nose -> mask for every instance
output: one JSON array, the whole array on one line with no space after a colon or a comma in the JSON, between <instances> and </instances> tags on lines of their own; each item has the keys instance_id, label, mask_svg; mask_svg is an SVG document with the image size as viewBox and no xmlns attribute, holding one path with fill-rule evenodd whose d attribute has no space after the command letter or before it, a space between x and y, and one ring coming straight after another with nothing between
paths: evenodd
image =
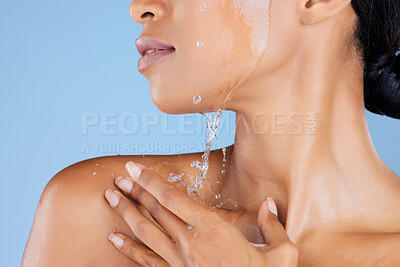
<instances>
[{"instance_id":1,"label":"nose","mask_svg":"<svg viewBox=\"0 0 400 267\"><path fill-rule=\"evenodd\" d=\"M131 4L129 9L131 17L138 23L144 25L147 21L151 20L156 21L160 20L167 15L168 9L167 5L165 0L134 0Z\"/></svg>"}]
</instances>

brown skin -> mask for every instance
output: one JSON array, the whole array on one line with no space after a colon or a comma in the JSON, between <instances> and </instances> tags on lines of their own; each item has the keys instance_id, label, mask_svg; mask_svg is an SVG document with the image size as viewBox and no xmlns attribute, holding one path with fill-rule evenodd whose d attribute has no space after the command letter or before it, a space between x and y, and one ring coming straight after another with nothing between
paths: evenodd
<instances>
[{"instance_id":1,"label":"brown skin","mask_svg":"<svg viewBox=\"0 0 400 267\"><path fill-rule=\"evenodd\" d=\"M298 266L400 266L400 213L400 179L379 157L371 141L366 122L363 95L362 67L351 38L356 18L348 0L330 0L315 2L304 0L277 0L272 2L270 16L265 15L265 1L259 1L252 7L237 7L250 13L234 19L234 10L229 8L233 1L207 1L207 12L194 17L192 10L196 10L198 1L135 0L131 8L131 16L144 27L141 35L149 35L171 44L176 48L175 55L156 63L143 73L150 82L153 101L161 111L172 113L204 112L222 105L238 114L235 143L228 151L228 169L221 185L215 186L216 179L220 179L221 151L212 152L208 182L213 185L212 192L200 191L205 200L215 201L213 193L219 192L225 200L229 198L237 202L241 209L220 214L227 220L234 222L250 242L259 243L264 238L257 224L258 210L268 195L277 203L279 219L299 252ZM170 172L179 172L183 166L189 167L191 161L200 158L200 153L177 156L126 156L98 158L78 163L63 170L50 181L43 193L24 255L23 266L34 266L38 258L41 266L133 266L133 261L115 249L106 237L112 229L132 236L132 230L124 220L105 200L103 192L109 188L117 189L114 183L117 176L128 176L124 166L127 161L135 161L148 167L156 166L157 172L166 179ZM270 37L265 27L258 28L249 22L249 18L271 19ZM308 126L307 112L316 113L317 125L312 134L303 134ZM254 48L254 39L261 43L269 38L267 52L262 45ZM193 105L191 98L199 93L203 100L199 105ZM205 44L202 51L194 45L201 38Z\"/></svg>"},{"instance_id":2,"label":"brown skin","mask_svg":"<svg viewBox=\"0 0 400 267\"><path fill-rule=\"evenodd\" d=\"M124 167L126 162L133 161L155 168L162 177L168 177L169 173L176 172L182 168L190 169L190 162L200 159L201 153L172 156L117 156L96 158L77 163L59 172L47 185L39 202L30 236L26 247L22 264L24 266L115 266L132 266L136 264L114 249L107 238L111 230L133 236L133 231L123 219L110 206L104 197L104 192L109 188L118 189L114 184L117 176L130 177ZM218 214L227 221L233 222L241 231L248 240L254 243L264 243L257 221L258 210L254 212L248 212L242 209L236 209L232 211L221 209ZM207 183L216 184L216 177L220 177L221 169L218 163L222 162L222 151L212 151L210 158L211 164ZM214 196L217 191L205 195L205 200L216 203ZM227 152L227 161L230 157L231 146ZM162 162L163 169L159 167ZM176 187L183 191L182 187Z\"/></svg>"},{"instance_id":3,"label":"brown skin","mask_svg":"<svg viewBox=\"0 0 400 267\"><path fill-rule=\"evenodd\" d=\"M247 240L243 234L234 223L226 219L226 211L201 203L188 197L186 193L180 191L155 172L143 165L129 162L126 167L131 177L117 179L116 184L126 193L127 197L116 190L107 190L105 196L109 203L124 219L130 226L137 238L149 247L143 249L140 244L121 234L112 234L108 237L114 244L119 249L126 255L145 266L171 265L172 266L273 266L290 267L297 266L298 251L295 245L291 242L277 216L277 208L273 200L269 198L261 204L258 214L258 225L266 242L264 245L260 244L256 246ZM161 227L157 228L151 219L147 220L135 206L130 202L129 198L143 206ZM138 261L138 255L147 255Z\"/></svg>"}]
</instances>

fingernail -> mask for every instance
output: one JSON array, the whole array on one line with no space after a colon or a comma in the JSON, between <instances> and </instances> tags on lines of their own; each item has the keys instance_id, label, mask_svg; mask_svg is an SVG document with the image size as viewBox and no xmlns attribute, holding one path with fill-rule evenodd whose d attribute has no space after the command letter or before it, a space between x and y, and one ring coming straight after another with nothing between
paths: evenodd
<instances>
[{"instance_id":1,"label":"fingernail","mask_svg":"<svg viewBox=\"0 0 400 267\"><path fill-rule=\"evenodd\" d=\"M276 215L277 216L278 216L277 213L277 207L274 201L271 197L267 197L267 202L269 211Z\"/></svg>"},{"instance_id":2,"label":"fingernail","mask_svg":"<svg viewBox=\"0 0 400 267\"><path fill-rule=\"evenodd\" d=\"M132 181L129 180L123 177L118 177L115 181L116 185L122 190L127 193L130 193L132 189L133 185Z\"/></svg>"},{"instance_id":3,"label":"fingernail","mask_svg":"<svg viewBox=\"0 0 400 267\"><path fill-rule=\"evenodd\" d=\"M113 191L112 189L108 189L105 193L105 196L106 198L109 202L111 206L116 207L118 204L120 199L118 195L114 192Z\"/></svg>"},{"instance_id":4,"label":"fingernail","mask_svg":"<svg viewBox=\"0 0 400 267\"><path fill-rule=\"evenodd\" d=\"M108 238L116 247L121 248L124 244L124 239L119 236L118 235L114 233L110 233Z\"/></svg>"},{"instance_id":5,"label":"fingernail","mask_svg":"<svg viewBox=\"0 0 400 267\"><path fill-rule=\"evenodd\" d=\"M136 164L133 162L131 161L126 164L126 168L129 173L134 179L138 179L142 171L140 167Z\"/></svg>"}]
</instances>

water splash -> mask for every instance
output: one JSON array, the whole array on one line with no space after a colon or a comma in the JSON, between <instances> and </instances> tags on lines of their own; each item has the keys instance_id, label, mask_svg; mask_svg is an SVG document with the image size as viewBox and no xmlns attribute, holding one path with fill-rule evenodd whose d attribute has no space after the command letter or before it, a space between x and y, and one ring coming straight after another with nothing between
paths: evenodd
<instances>
[{"instance_id":1,"label":"water splash","mask_svg":"<svg viewBox=\"0 0 400 267\"><path fill-rule=\"evenodd\" d=\"M201 165L199 161L195 160L196 161L191 162L191 167L194 168L200 168Z\"/></svg>"},{"instance_id":2,"label":"water splash","mask_svg":"<svg viewBox=\"0 0 400 267\"><path fill-rule=\"evenodd\" d=\"M206 178L207 173L209 168L209 158L213 142L218 136L218 128L222 114L223 114L224 108L222 107L214 112L202 113L205 117L206 121L205 144L205 150L201 158L201 163L197 160L192 161L190 164L191 168L197 169L197 173L193 174L192 170L188 171L185 169L180 173L170 173L168 180L170 182L177 182L176 186L184 186L188 194L197 193L202 187ZM215 206L214 203L210 203L206 202L214 207L222 207L225 204L230 202L230 200L222 200L222 195L218 192L214 194L215 199L221 202ZM223 148L224 157L223 162L226 162L226 148ZM199 198L204 199L204 194L198 194ZM221 181L217 180L217 184L221 184ZM208 190L211 191L210 184Z\"/></svg>"},{"instance_id":3,"label":"water splash","mask_svg":"<svg viewBox=\"0 0 400 267\"><path fill-rule=\"evenodd\" d=\"M214 112L203 113L206 119L206 131L205 150L203 154L200 162L196 160L190 163L192 168L199 169L195 177L191 175L186 175L186 169L179 173L170 173L168 180L170 182L178 182L178 186L182 185L186 187L188 194L196 192L201 188L206 178L207 173L209 168L209 157L211 150L213 142L218 136L218 127L224 108L220 108Z\"/></svg>"},{"instance_id":4,"label":"water splash","mask_svg":"<svg viewBox=\"0 0 400 267\"><path fill-rule=\"evenodd\" d=\"M169 176L168 181L171 182L180 182L176 185L178 186L182 185L186 187L187 189L189 186L189 184L187 179L183 179L184 175L185 177L186 169L185 169L179 174L171 173Z\"/></svg>"},{"instance_id":5,"label":"water splash","mask_svg":"<svg viewBox=\"0 0 400 267\"><path fill-rule=\"evenodd\" d=\"M176 186L183 186L185 187L187 192L190 196L191 193L197 192L198 188L194 186L192 186L194 178L192 174L191 176L189 172L188 174L186 169L184 169L181 173L175 174L177 173L170 173L169 178L168 176L168 181L172 183L173 182L177 182Z\"/></svg>"},{"instance_id":6,"label":"water splash","mask_svg":"<svg viewBox=\"0 0 400 267\"><path fill-rule=\"evenodd\" d=\"M204 115L206 119L206 132L205 149L199 169L198 174L196 175L193 187L194 191L198 191L202 186L203 181L206 179L206 175L208 171L209 167L209 157L211 150L213 142L218 136L218 126L222 115L224 110L223 108L219 108L216 112L212 112L206 113Z\"/></svg>"}]
</instances>

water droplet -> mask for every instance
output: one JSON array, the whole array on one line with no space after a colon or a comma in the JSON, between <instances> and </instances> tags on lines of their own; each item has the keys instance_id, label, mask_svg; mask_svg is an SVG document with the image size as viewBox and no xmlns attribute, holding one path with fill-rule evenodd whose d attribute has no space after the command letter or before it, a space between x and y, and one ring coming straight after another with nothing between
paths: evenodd
<instances>
[{"instance_id":1,"label":"water droplet","mask_svg":"<svg viewBox=\"0 0 400 267\"><path fill-rule=\"evenodd\" d=\"M143 159L146 155L142 155Z\"/></svg>"},{"instance_id":2,"label":"water droplet","mask_svg":"<svg viewBox=\"0 0 400 267\"><path fill-rule=\"evenodd\" d=\"M217 180L217 184L221 184L221 181Z\"/></svg>"},{"instance_id":3,"label":"water droplet","mask_svg":"<svg viewBox=\"0 0 400 267\"><path fill-rule=\"evenodd\" d=\"M96 164L97 167L99 164Z\"/></svg>"},{"instance_id":4,"label":"water droplet","mask_svg":"<svg viewBox=\"0 0 400 267\"><path fill-rule=\"evenodd\" d=\"M224 174L225 172L225 170L222 170L221 173Z\"/></svg>"},{"instance_id":5,"label":"water droplet","mask_svg":"<svg viewBox=\"0 0 400 267\"><path fill-rule=\"evenodd\" d=\"M218 199L222 198L221 197L220 193L216 193L218 194L215 194L215 198Z\"/></svg>"},{"instance_id":6,"label":"water droplet","mask_svg":"<svg viewBox=\"0 0 400 267\"><path fill-rule=\"evenodd\" d=\"M207 8L206 3L203 3L203 4L199 6L201 12L204 12L206 9Z\"/></svg>"},{"instance_id":7,"label":"water droplet","mask_svg":"<svg viewBox=\"0 0 400 267\"><path fill-rule=\"evenodd\" d=\"M191 167L194 168L200 168L200 162L196 160L192 162L191 163Z\"/></svg>"},{"instance_id":8,"label":"water droplet","mask_svg":"<svg viewBox=\"0 0 400 267\"><path fill-rule=\"evenodd\" d=\"M222 148L223 156L223 162L226 162L226 147L224 147Z\"/></svg>"},{"instance_id":9,"label":"water droplet","mask_svg":"<svg viewBox=\"0 0 400 267\"><path fill-rule=\"evenodd\" d=\"M114 173L111 173L112 178L114 175Z\"/></svg>"},{"instance_id":10,"label":"water droplet","mask_svg":"<svg viewBox=\"0 0 400 267\"><path fill-rule=\"evenodd\" d=\"M93 172L93 175L96 175L96 172Z\"/></svg>"},{"instance_id":11,"label":"water droplet","mask_svg":"<svg viewBox=\"0 0 400 267\"><path fill-rule=\"evenodd\" d=\"M185 169L183 172L179 174L171 173L170 174L168 180L169 181L171 182L182 181L182 177L183 177L185 173Z\"/></svg>"},{"instance_id":12,"label":"water droplet","mask_svg":"<svg viewBox=\"0 0 400 267\"><path fill-rule=\"evenodd\" d=\"M189 224L188 225L188 230L190 230L194 229L194 226L193 226Z\"/></svg>"},{"instance_id":13,"label":"water droplet","mask_svg":"<svg viewBox=\"0 0 400 267\"><path fill-rule=\"evenodd\" d=\"M187 170L185 168L180 174L172 173L171 172L168 178L169 183L170 182L180 182L175 186L184 186L186 189L188 193L188 194L193 192L197 189L196 188L192 188L189 183L189 179L193 180L191 175L186 175ZM170 185L170 187L174 187L174 185Z\"/></svg>"},{"instance_id":14,"label":"water droplet","mask_svg":"<svg viewBox=\"0 0 400 267\"><path fill-rule=\"evenodd\" d=\"M198 40L200 41L197 41L196 46L200 48L200 47L204 47L204 42L202 40Z\"/></svg>"},{"instance_id":15,"label":"water droplet","mask_svg":"<svg viewBox=\"0 0 400 267\"><path fill-rule=\"evenodd\" d=\"M198 104L201 102L201 96L199 95L197 95L193 97L193 103L197 105Z\"/></svg>"}]
</instances>

